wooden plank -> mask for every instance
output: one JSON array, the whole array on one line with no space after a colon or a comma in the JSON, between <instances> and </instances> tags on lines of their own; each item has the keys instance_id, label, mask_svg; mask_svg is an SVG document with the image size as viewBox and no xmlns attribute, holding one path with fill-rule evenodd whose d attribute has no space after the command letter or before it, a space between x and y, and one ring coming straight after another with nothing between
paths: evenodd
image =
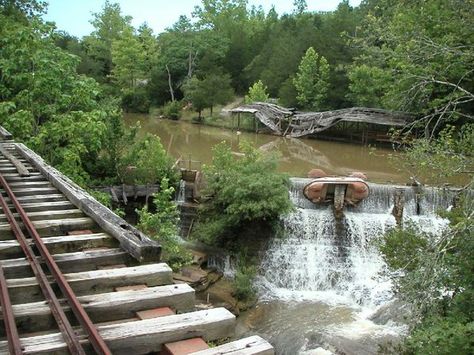
<instances>
[{"instance_id":1,"label":"wooden plank","mask_svg":"<svg viewBox=\"0 0 474 355\"><path fill-rule=\"evenodd\" d=\"M31 174L30 173L27 167L16 157L8 151L4 147L0 145L0 152L10 163L14 165L15 170L19 173L20 176L28 176Z\"/></svg>"},{"instance_id":2,"label":"wooden plank","mask_svg":"<svg viewBox=\"0 0 474 355\"><path fill-rule=\"evenodd\" d=\"M149 286L157 286L172 283L172 272L170 267L163 263L158 264L152 264L123 268L104 270L96 270L74 273L63 274L76 295L94 294L106 292L111 292L116 287L140 284L145 284ZM28 278L12 279L8 279L7 283L11 299L13 304L26 303L38 301L42 300L42 294L36 279L33 276ZM52 289L56 288L55 284Z\"/></svg>"},{"instance_id":3,"label":"wooden plank","mask_svg":"<svg viewBox=\"0 0 474 355\"><path fill-rule=\"evenodd\" d=\"M109 248L111 249L94 250L90 250L68 253L54 254L53 257L63 273L70 273L96 269L101 266L114 265L119 264L128 263L130 258L129 254L122 250L117 248ZM14 259L0 260L0 264L3 268L6 278L21 278L33 276L31 268L26 258L16 258Z\"/></svg>"},{"instance_id":4,"label":"wooden plank","mask_svg":"<svg viewBox=\"0 0 474 355\"><path fill-rule=\"evenodd\" d=\"M98 331L109 346L114 355L146 354L160 350L162 344L192 337L203 337L207 342L232 336L234 332L235 322L235 316L222 307L208 310L156 318L125 323L98 326ZM24 349L24 354L37 354L41 353L68 354L67 349L61 334L55 333L22 338L21 342ZM0 341L0 354L8 354L8 346L6 341ZM86 343L86 336L80 332L80 336Z\"/></svg>"},{"instance_id":5,"label":"wooden plank","mask_svg":"<svg viewBox=\"0 0 474 355\"><path fill-rule=\"evenodd\" d=\"M85 191L58 171L45 163L41 157L22 144L15 144L16 150L47 178L59 190L72 202L87 215L96 221L101 228L119 241L122 248L128 252L139 261L146 261L159 260L161 252L161 247L158 242L151 239L98 202Z\"/></svg>"},{"instance_id":6,"label":"wooden plank","mask_svg":"<svg viewBox=\"0 0 474 355\"><path fill-rule=\"evenodd\" d=\"M51 187L51 184L46 180L43 180L39 181L21 181L9 182L9 184L12 189L16 189L24 187L30 188L33 187Z\"/></svg>"},{"instance_id":7,"label":"wooden plank","mask_svg":"<svg viewBox=\"0 0 474 355\"><path fill-rule=\"evenodd\" d=\"M135 317L135 313L145 310L168 306L174 309L180 313L192 311L194 307L195 298L194 291L188 284L182 284L178 285L169 285L146 288L142 290L114 292L83 296L77 297L94 323L113 321ZM13 305L13 310L18 328L22 333L42 331L55 328L56 324L49 307L46 301L25 304ZM72 317L72 313L65 300L60 300L67 315ZM4 336L4 325L0 314L0 334Z\"/></svg>"},{"instance_id":8,"label":"wooden plank","mask_svg":"<svg viewBox=\"0 0 474 355\"><path fill-rule=\"evenodd\" d=\"M57 189L53 187L39 187L27 188L19 187L21 188L12 189L12 190L16 197L22 196L39 195L55 194L59 193Z\"/></svg>"},{"instance_id":9,"label":"wooden plank","mask_svg":"<svg viewBox=\"0 0 474 355\"><path fill-rule=\"evenodd\" d=\"M67 218L55 220L46 220L34 221L32 222L38 232L42 236L50 236L61 235L66 234L69 230L86 229L90 229L96 227L95 223L91 218L87 217L80 218ZM0 223L0 240L10 239L14 236L11 230L11 226L7 223ZM22 226L23 226L23 223L18 223Z\"/></svg>"},{"instance_id":10,"label":"wooden plank","mask_svg":"<svg viewBox=\"0 0 474 355\"><path fill-rule=\"evenodd\" d=\"M193 353L193 355L275 355L274 347L264 339L259 336L252 336L231 342L215 347Z\"/></svg>"},{"instance_id":11,"label":"wooden plank","mask_svg":"<svg viewBox=\"0 0 474 355\"><path fill-rule=\"evenodd\" d=\"M115 247L117 243L115 239L111 238L109 235L102 233L97 233L93 234L76 236L65 236L49 237L41 238L46 245L51 254L74 252L81 251L86 249L104 247ZM23 253L17 240L13 240L0 241L0 259L17 258L22 257Z\"/></svg>"},{"instance_id":12,"label":"wooden plank","mask_svg":"<svg viewBox=\"0 0 474 355\"><path fill-rule=\"evenodd\" d=\"M51 211L56 210L63 210L74 209L75 207L72 203L66 200L62 201L41 202L35 203L36 202L30 203L22 203L22 207L27 213L30 212ZM13 209L13 205L9 204L10 205Z\"/></svg>"},{"instance_id":13,"label":"wooden plank","mask_svg":"<svg viewBox=\"0 0 474 355\"><path fill-rule=\"evenodd\" d=\"M52 220L66 218L70 218L85 217L82 211L78 209L72 208L74 209L60 210L39 211L37 212L27 212L29 218L33 221L37 221L47 219ZM7 220L5 214L0 214L0 223L5 223ZM19 218L19 213L14 213L15 218Z\"/></svg>"},{"instance_id":14,"label":"wooden plank","mask_svg":"<svg viewBox=\"0 0 474 355\"><path fill-rule=\"evenodd\" d=\"M60 194L49 194L47 195L36 195L24 196L20 196L17 198L20 203L34 203L34 202L38 203L42 202L59 201L67 201L66 197L64 195ZM11 202L9 198L5 198L5 199L9 204Z\"/></svg>"}]
</instances>

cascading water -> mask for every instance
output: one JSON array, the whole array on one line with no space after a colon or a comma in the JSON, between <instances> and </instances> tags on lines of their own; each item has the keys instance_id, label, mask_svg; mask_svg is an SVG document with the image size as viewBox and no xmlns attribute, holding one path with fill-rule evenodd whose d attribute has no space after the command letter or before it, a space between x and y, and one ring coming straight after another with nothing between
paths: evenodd
<instances>
[{"instance_id":1,"label":"cascading water","mask_svg":"<svg viewBox=\"0 0 474 355\"><path fill-rule=\"evenodd\" d=\"M274 306L275 302L281 306L282 302L294 312L298 312L301 307L305 310L295 327L305 324L306 329L285 336L303 337L298 345L287 343L281 343L272 336L272 340L277 342L277 353L290 353L301 352L308 340L308 335L301 336L310 329L327 330L337 323L321 327L314 324L316 316L307 316L305 312L312 314L316 308L320 313L322 305L330 306L337 314L343 306L351 310L350 320L341 321L338 326L352 324L356 319L368 322L365 317L393 297L389 275L385 271L386 266L374 242L397 223L392 213L396 191L404 190L404 204L403 223L410 222L427 232L438 233L447 226L447 221L435 214L436 211L448 208L453 198L453 193L440 194L440 190L414 188L403 186L388 186L369 184L370 196L357 207L345 209L343 219L339 221L335 219L330 206L317 206L308 201L302 194L303 186L311 180L305 179L292 179L290 194L296 210L283 220L286 236L272 241L265 253L261 265L261 275L257 282L262 300ZM351 332L360 332L365 325L350 326ZM278 332L272 323L271 333ZM331 333L337 333L336 329L332 328ZM325 324L325 320L319 320L320 324ZM285 322L295 322L291 318Z\"/></svg>"}]
</instances>

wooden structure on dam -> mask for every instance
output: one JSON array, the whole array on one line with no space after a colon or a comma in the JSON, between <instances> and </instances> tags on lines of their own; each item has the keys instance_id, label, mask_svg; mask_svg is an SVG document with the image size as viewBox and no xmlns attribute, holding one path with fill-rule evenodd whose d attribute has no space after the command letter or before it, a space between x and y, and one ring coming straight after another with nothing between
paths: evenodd
<instances>
[{"instance_id":1,"label":"wooden structure on dam","mask_svg":"<svg viewBox=\"0 0 474 355\"><path fill-rule=\"evenodd\" d=\"M257 335L207 349L206 342L233 337L236 317L223 307L196 311L194 290L186 284L173 284L172 270L165 263L159 262L161 246L108 210L70 180L46 163L36 154L21 143L15 143L9 133L0 128L0 186L2 210L0 217L0 297L2 305L2 320L0 327L0 354L147 354L151 353L178 354L178 348L191 339L198 347L187 351L203 355L222 354L274 354L271 345Z\"/></svg>"},{"instance_id":2,"label":"wooden structure on dam","mask_svg":"<svg viewBox=\"0 0 474 355\"><path fill-rule=\"evenodd\" d=\"M256 129L258 132L258 121L262 124L274 134L281 136L296 138L315 135L327 131L340 123L348 123L380 126L386 128L401 128L413 121L413 116L407 113L390 111L380 109L357 107L330 111L314 112L302 112L269 103L256 102L256 103L244 105L230 110L231 114L238 114L238 125L240 125L240 114L252 114L255 118ZM374 133L374 137L369 137L369 131L364 129L362 138L365 143L371 138L378 140L388 140L387 135Z\"/></svg>"}]
</instances>

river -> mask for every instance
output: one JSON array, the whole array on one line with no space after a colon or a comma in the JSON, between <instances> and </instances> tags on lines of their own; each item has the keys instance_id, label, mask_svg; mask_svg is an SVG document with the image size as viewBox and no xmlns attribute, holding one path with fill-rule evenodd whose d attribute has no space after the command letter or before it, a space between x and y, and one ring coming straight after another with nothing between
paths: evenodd
<instances>
[{"instance_id":1,"label":"river","mask_svg":"<svg viewBox=\"0 0 474 355\"><path fill-rule=\"evenodd\" d=\"M344 175L354 171L360 171L365 173L372 182L380 182L407 183L409 176L397 170L392 158L400 154L388 148L379 148L375 149L365 146L346 143L334 142L303 138L297 139L291 139L271 135L232 131L227 129L155 118L149 115L137 114L126 114L124 118L127 125L133 125L139 122L141 127L140 134L151 133L160 137L163 145L170 155L177 159L201 161L204 165L212 161L212 147L225 140L231 146L232 150L238 152L239 141L246 140L251 142L254 146L266 151L279 152L279 170L287 173L291 176L304 177L311 168L320 168L329 174Z\"/></svg>"}]
</instances>

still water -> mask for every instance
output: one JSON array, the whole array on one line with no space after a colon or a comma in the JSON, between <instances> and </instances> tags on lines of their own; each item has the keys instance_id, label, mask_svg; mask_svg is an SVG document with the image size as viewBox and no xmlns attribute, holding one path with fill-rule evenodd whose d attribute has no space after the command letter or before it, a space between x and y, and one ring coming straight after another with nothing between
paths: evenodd
<instances>
[{"instance_id":1,"label":"still water","mask_svg":"<svg viewBox=\"0 0 474 355\"><path fill-rule=\"evenodd\" d=\"M246 132L238 132L220 128L200 125L184 122L159 119L147 115L133 114L125 114L125 124L133 125L139 122L141 127L140 133L151 133L160 137L163 145L170 155L177 159L200 161L204 164L210 163L212 159L212 147L220 142L225 141L230 145L233 151L238 152L239 141L245 140L250 141L256 147L266 151L279 153L279 171L287 172L290 176L303 177L311 168L321 168L329 174L344 175L354 171L362 171L367 175L370 181L404 183L408 182L408 176L398 171L392 158L398 154L392 150L381 148L373 149L364 146L345 143L332 142L309 139L292 139L263 134L258 134Z\"/></svg>"}]
</instances>

